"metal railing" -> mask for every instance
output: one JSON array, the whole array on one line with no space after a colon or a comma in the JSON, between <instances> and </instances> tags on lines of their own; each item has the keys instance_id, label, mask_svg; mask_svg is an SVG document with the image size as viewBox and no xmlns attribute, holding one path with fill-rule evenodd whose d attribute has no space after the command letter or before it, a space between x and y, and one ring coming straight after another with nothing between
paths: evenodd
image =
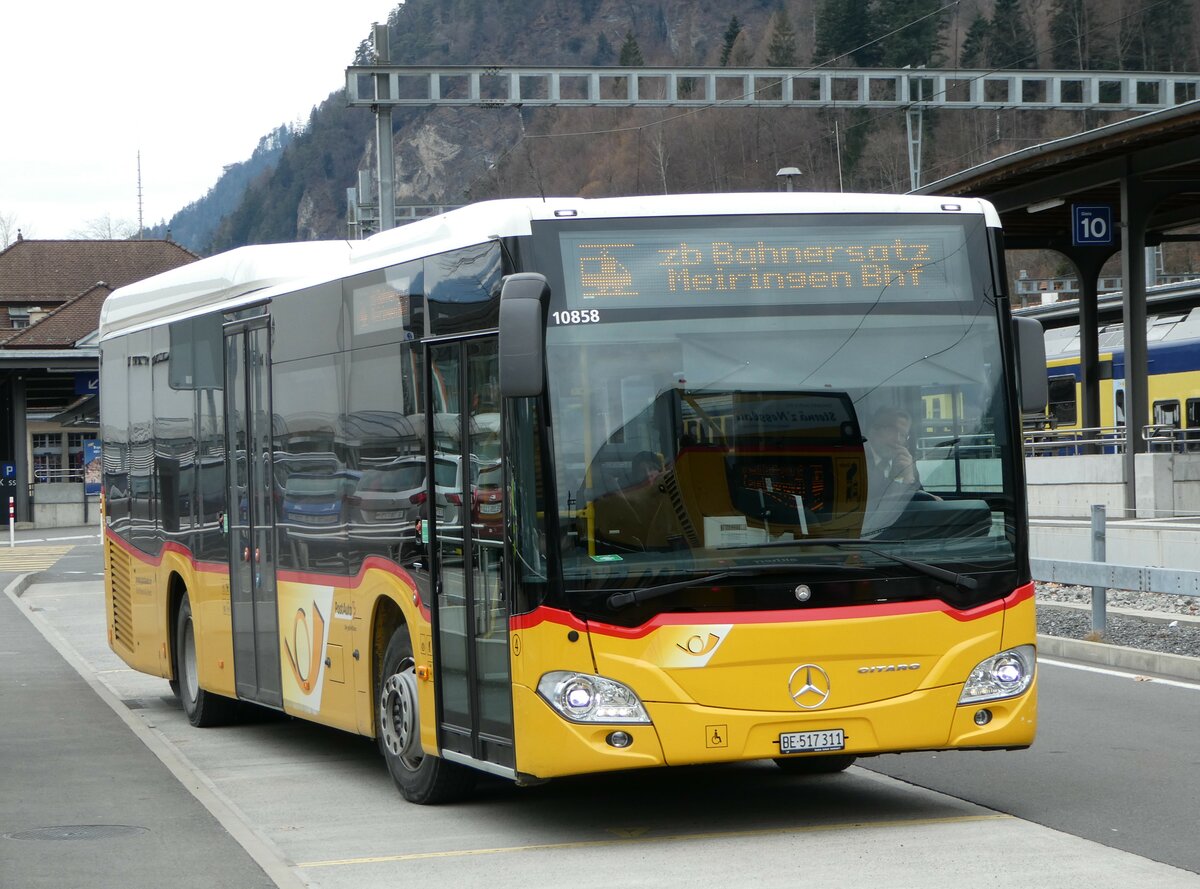
<instances>
[{"instance_id":1,"label":"metal railing","mask_svg":"<svg viewBox=\"0 0 1200 889\"><path fill-rule=\"evenodd\" d=\"M1147 442L1149 452L1172 452L1176 453L1195 452L1200 452L1200 429L1194 428L1179 428L1171 424L1147 425L1143 430L1143 437Z\"/></svg>"},{"instance_id":2,"label":"metal railing","mask_svg":"<svg viewBox=\"0 0 1200 889\"><path fill-rule=\"evenodd\" d=\"M1023 436L1026 456L1058 456L1103 453L1125 453L1126 429L1122 426L1059 429L1053 428L1025 430Z\"/></svg>"},{"instance_id":3,"label":"metal railing","mask_svg":"<svg viewBox=\"0 0 1200 889\"><path fill-rule=\"evenodd\" d=\"M1030 558L1032 576L1039 581L1092 587L1092 630L1102 634L1107 630L1107 589L1200 597L1200 571L1116 564L1106 562L1106 511L1103 505L1093 505L1091 512L1091 533L1093 562Z\"/></svg>"},{"instance_id":4,"label":"metal railing","mask_svg":"<svg viewBox=\"0 0 1200 889\"><path fill-rule=\"evenodd\" d=\"M1102 427L1027 429L1023 433L1025 456L1058 456L1102 453L1121 454L1125 452L1126 430L1124 426ZM1170 424L1148 424L1140 430L1148 452L1200 453L1200 428L1180 428Z\"/></svg>"},{"instance_id":5,"label":"metal railing","mask_svg":"<svg viewBox=\"0 0 1200 889\"><path fill-rule=\"evenodd\" d=\"M917 451L924 460L937 456L945 458L951 455L965 459L977 459L998 457L1000 452L994 433L960 434L947 433L939 435L920 437L917 441Z\"/></svg>"},{"instance_id":6,"label":"metal railing","mask_svg":"<svg viewBox=\"0 0 1200 889\"><path fill-rule=\"evenodd\" d=\"M84 481L84 470L80 468L71 468L65 469L57 468L53 469L34 467L34 484L43 483L80 483Z\"/></svg>"}]
</instances>

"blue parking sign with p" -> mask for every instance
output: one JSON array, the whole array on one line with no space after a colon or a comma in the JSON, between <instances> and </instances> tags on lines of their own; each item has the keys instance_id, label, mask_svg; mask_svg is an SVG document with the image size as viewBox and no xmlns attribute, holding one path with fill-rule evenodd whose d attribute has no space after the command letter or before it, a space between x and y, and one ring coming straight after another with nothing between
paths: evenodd
<instances>
[{"instance_id":1,"label":"blue parking sign with p","mask_svg":"<svg viewBox=\"0 0 1200 889\"><path fill-rule=\"evenodd\" d=\"M1107 205L1084 205L1072 204L1072 246L1110 246L1113 242L1112 207Z\"/></svg>"}]
</instances>

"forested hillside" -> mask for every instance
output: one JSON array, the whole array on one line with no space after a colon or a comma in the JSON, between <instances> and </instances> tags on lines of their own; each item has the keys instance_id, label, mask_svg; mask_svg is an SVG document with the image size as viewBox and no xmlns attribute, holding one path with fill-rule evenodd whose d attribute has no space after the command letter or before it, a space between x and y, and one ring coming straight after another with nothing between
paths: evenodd
<instances>
[{"instance_id":1,"label":"forested hillside","mask_svg":"<svg viewBox=\"0 0 1200 889\"><path fill-rule=\"evenodd\" d=\"M169 238L196 252L204 252L211 244L215 233L225 220L241 203L251 182L272 172L292 139L292 128L282 126L262 137L248 161L227 165L221 177L206 195L177 212L169 222L147 229L144 236L151 238Z\"/></svg>"},{"instance_id":2,"label":"forested hillside","mask_svg":"<svg viewBox=\"0 0 1200 889\"><path fill-rule=\"evenodd\" d=\"M409 0L390 14L392 62L399 64L762 66L798 69L823 64L853 66L1196 70L1198 42L1191 0L774 0ZM806 190L845 190L905 191L909 182L903 112L736 109L440 109L401 111L394 118L399 203L454 204L490 197L523 194L612 194L775 189L778 167L798 166ZM373 118L367 110L347 108L340 92L316 107L306 125L254 170L239 170L228 191L244 188L236 207L217 207L217 189L184 211L224 218L209 244L189 245L213 251L245 244L345 236L345 189L355 184L357 170L374 167ZM1120 117L1086 113L956 111L927 115L923 170L927 182L1035 142L1080 131ZM368 61L372 48L365 42L347 51L347 63ZM174 235L182 240L180 221L172 220Z\"/></svg>"}]
</instances>

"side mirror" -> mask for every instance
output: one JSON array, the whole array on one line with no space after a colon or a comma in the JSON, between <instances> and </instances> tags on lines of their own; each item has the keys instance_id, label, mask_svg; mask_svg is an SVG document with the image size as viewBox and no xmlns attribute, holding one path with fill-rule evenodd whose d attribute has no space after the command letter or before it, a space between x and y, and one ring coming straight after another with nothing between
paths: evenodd
<instances>
[{"instance_id":1,"label":"side mirror","mask_svg":"<svg viewBox=\"0 0 1200 889\"><path fill-rule=\"evenodd\" d=\"M544 354L546 311L550 296L550 289L545 276L535 273L517 273L509 276L504 280L501 291L499 317L499 379L501 395L505 397L523 397L541 395L545 385Z\"/></svg>"},{"instance_id":2,"label":"side mirror","mask_svg":"<svg viewBox=\"0 0 1200 889\"><path fill-rule=\"evenodd\" d=\"M1017 355L1016 365L1018 372L1018 392L1022 413L1042 413L1048 404L1048 379L1044 338L1042 326L1035 318L1014 317L1012 321Z\"/></svg>"}]
</instances>

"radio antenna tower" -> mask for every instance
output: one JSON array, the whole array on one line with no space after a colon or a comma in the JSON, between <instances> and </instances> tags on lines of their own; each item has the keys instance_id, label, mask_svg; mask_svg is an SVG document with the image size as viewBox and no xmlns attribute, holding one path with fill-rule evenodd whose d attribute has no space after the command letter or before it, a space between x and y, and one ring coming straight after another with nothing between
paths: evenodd
<instances>
[{"instance_id":1,"label":"radio antenna tower","mask_svg":"<svg viewBox=\"0 0 1200 889\"><path fill-rule=\"evenodd\" d=\"M137 185L138 207L138 239L144 239L143 214L143 199L140 154L140 150L137 151Z\"/></svg>"}]
</instances>

